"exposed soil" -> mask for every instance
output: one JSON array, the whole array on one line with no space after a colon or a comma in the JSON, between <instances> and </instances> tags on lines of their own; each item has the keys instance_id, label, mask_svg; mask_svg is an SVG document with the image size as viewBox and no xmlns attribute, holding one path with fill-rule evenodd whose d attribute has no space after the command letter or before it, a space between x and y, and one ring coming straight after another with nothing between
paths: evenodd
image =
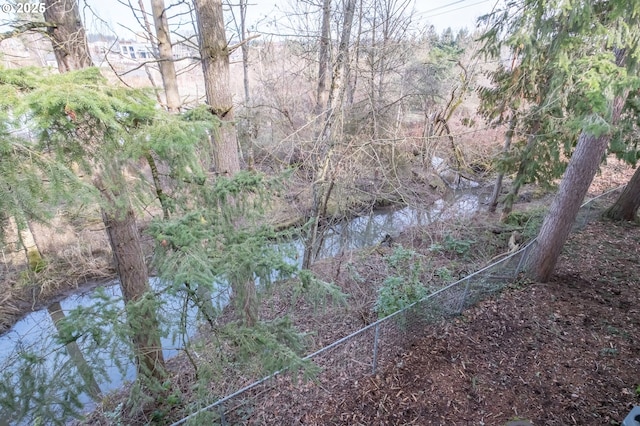
<instances>
[{"instance_id":1,"label":"exposed soil","mask_svg":"<svg viewBox=\"0 0 640 426\"><path fill-rule=\"evenodd\" d=\"M503 293L472 308L456 319L438 324L428 331L427 336L411 343L409 348L377 374L354 383L342 383L331 388L326 398L318 403L300 424L391 425L409 424L502 425L513 419L528 419L535 425L601 425L621 422L635 403L640 404L638 393L640 362L640 320L638 316L640 273L640 226L598 221L571 237L553 279L548 283L518 283Z\"/></svg>"}]
</instances>

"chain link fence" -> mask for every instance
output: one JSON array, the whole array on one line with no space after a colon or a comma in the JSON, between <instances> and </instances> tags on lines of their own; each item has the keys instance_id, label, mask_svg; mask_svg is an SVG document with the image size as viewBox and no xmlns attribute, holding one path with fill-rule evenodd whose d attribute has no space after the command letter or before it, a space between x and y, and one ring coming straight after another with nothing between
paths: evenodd
<instances>
[{"instance_id":1,"label":"chain link fence","mask_svg":"<svg viewBox=\"0 0 640 426\"><path fill-rule=\"evenodd\" d=\"M277 372L194 412L189 416L173 424L244 424L309 424L305 419L319 400L330 400L333 389L342 389L346 386L356 386L360 380L374 374L385 366L393 362L408 349L411 342L429 333L429 325L447 318L461 314L465 309L490 296L499 292L516 279L525 266L529 255L536 243L535 239L516 252L431 294L427 297L365 327L305 357L320 368L320 373L311 381L305 381L284 372ZM616 188L586 202L582 205L573 230L581 229L591 220L599 216L603 208L611 204ZM344 421L348 422L348 413L344 413Z\"/></svg>"}]
</instances>

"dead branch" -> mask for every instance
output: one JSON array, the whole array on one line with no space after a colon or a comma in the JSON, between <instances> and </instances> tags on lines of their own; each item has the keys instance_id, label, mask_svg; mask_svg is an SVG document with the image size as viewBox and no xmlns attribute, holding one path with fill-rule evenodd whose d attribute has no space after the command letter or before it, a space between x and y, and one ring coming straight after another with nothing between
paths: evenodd
<instances>
[{"instance_id":1,"label":"dead branch","mask_svg":"<svg viewBox=\"0 0 640 426\"><path fill-rule=\"evenodd\" d=\"M260 34L257 34L250 36L240 42L233 45L228 48L229 54L230 54L238 48L250 41L257 38L261 36Z\"/></svg>"}]
</instances>

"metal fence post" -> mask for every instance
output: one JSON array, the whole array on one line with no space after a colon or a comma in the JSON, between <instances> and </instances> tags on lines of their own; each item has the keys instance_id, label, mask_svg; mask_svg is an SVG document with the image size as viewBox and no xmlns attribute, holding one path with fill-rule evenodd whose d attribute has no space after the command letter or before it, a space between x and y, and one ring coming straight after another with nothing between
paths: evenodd
<instances>
[{"instance_id":1,"label":"metal fence post","mask_svg":"<svg viewBox=\"0 0 640 426\"><path fill-rule=\"evenodd\" d=\"M593 204L593 200L591 200L587 203L586 208L587 206L586 212L584 216L582 226L579 228L584 228L586 225L588 223L592 205Z\"/></svg>"},{"instance_id":2,"label":"metal fence post","mask_svg":"<svg viewBox=\"0 0 640 426\"><path fill-rule=\"evenodd\" d=\"M372 371L372 375L376 373L377 365L378 347L379 333L379 329L380 325L378 323L375 328L374 338L373 353Z\"/></svg>"},{"instance_id":3,"label":"metal fence post","mask_svg":"<svg viewBox=\"0 0 640 426\"><path fill-rule=\"evenodd\" d=\"M470 285L470 278L467 277L466 282L465 288L463 292L462 297L460 302L456 313L458 314L462 313L463 310L465 305Z\"/></svg>"},{"instance_id":4,"label":"metal fence post","mask_svg":"<svg viewBox=\"0 0 640 426\"><path fill-rule=\"evenodd\" d=\"M534 244L537 244L537 239L535 239L525 247L522 251L520 259L519 259L517 267L515 269L513 278L515 279L522 270L522 266L526 265L528 256L530 251L530 247Z\"/></svg>"}]
</instances>

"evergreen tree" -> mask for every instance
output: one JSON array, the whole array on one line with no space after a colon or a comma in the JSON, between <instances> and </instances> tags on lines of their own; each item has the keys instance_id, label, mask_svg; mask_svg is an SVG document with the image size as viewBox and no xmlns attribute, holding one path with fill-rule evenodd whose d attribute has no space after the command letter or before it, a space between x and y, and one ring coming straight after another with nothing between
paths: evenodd
<instances>
[{"instance_id":1,"label":"evergreen tree","mask_svg":"<svg viewBox=\"0 0 640 426\"><path fill-rule=\"evenodd\" d=\"M616 73L611 71L612 40L618 36L611 33L618 32L622 36L621 43L630 43L635 31L622 29L627 25L612 11L628 5L617 5L613 2L575 1L570 8L564 7L560 1L533 1L521 0L482 18L492 26L481 38L483 45L482 54L499 63L497 70L491 74L492 84L480 90L481 100L480 112L493 124L509 123L513 117L517 117L517 125L510 130L513 134L511 149L506 150L498 162L498 171L505 173L516 173L511 189L504 201L503 216L509 213L522 185L531 181L550 188L563 173L583 127L581 121L594 108L601 109L602 100L595 93L611 86Z\"/></svg>"},{"instance_id":2,"label":"evergreen tree","mask_svg":"<svg viewBox=\"0 0 640 426\"><path fill-rule=\"evenodd\" d=\"M135 312L138 317L129 321L139 379L164 380L165 370L156 316L153 306L147 299L153 299L148 279L148 271L141 244L135 216L126 185L123 169L126 164L118 154L118 147L112 144L121 142L121 133L136 127L142 119L143 108L135 111L138 115L132 114L133 104L110 106L108 93L103 92L106 105L98 105L82 98L78 99L69 93L62 109L70 122L65 129L49 108L49 117L54 120L50 129L60 129L70 140L80 142L88 156L83 159L92 168L88 171L92 178L93 184L101 194L103 219L109 239L123 296L131 315ZM91 59L76 0L45 0L45 19L56 25L50 33L59 71L63 73L92 66ZM89 96L81 91L74 91L74 95ZM126 123L126 118L136 118L139 120ZM103 107L101 114L96 114L96 107ZM109 129L109 120L118 124ZM111 156L104 156L105 151L110 151ZM148 108L150 102L140 103ZM119 138L112 139L115 134Z\"/></svg>"},{"instance_id":3,"label":"evergreen tree","mask_svg":"<svg viewBox=\"0 0 640 426\"><path fill-rule=\"evenodd\" d=\"M637 146L640 140L640 97L637 90L629 93L621 119L621 123L613 137L608 150L613 153L619 158L635 167L640 157L640 151ZM640 168L637 168L634 174L627 184L624 190L615 202L605 213L605 217L614 220L622 220L631 221L636 219L638 209L640 206Z\"/></svg>"},{"instance_id":4,"label":"evergreen tree","mask_svg":"<svg viewBox=\"0 0 640 426\"><path fill-rule=\"evenodd\" d=\"M526 108L525 123L529 140L523 152L521 166L529 177L543 182L556 176L565 168L561 158L562 153L573 155L557 196L543 224L529 269L532 276L543 281L549 278L579 207L610 141L614 138L628 92L638 86L637 69L640 5L620 0L602 1L573 1L569 3L553 0L522 0L511 4L489 18L493 25L483 37L486 52L498 57L504 48L508 48L518 66L512 67L511 71L501 71L500 84L489 94L496 107L488 109L498 113L520 105L508 103L515 99Z\"/></svg>"},{"instance_id":5,"label":"evergreen tree","mask_svg":"<svg viewBox=\"0 0 640 426\"><path fill-rule=\"evenodd\" d=\"M153 149L162 160L171 160L171 170L176 181L203 182L204 176L199 165L198 150L202 149L210 124L169 114L155 108L155 101L144 91L120 88L110 85L96 68L82 70L55 75L41 70L0 70L0 90L3 94L0 145L3 154L0 160L0 191L2 207L29 217L46 217L43 201L54 202L63 196L78 202L83 193L90 202L102 205L106 224L111 232L112 241L121 245L113 251L128 247L123 242L139 241L140 235L135 222L135 199L147 204L153 199L146 176L129 172L126 178L123 173L125 167L141 159L143 153ZM140 377L147 385L150 378L159 378L160 332L156 315L158 302L149 290L137 294L125 280L121 285L126 303L128 325L115 334L128 337L132 352L136 355ZM43 404L54 403L56 391L78 395L85 385L74 380L58 388L49 382L51 378L44 367L33 368L32 381L20 382L19 390L0 387L0 399L9 406L22 407L16 418L44 410ZM95 337L102 333L99 326L87 322L87 316L72 314L61 322L60 328L67 330L62 343L66 346L88 334ZM129 277L148 284L147 270L142 251L126 251L118 258L121 277ZM19 357L13 368L7 367L7 374L18 374L16 369L27 370L31 362L45 357L27 351ZM68 404L45 415L51 419L65 419L69 413L77 413L78 405ZM37 140L32 141L10 136L10 132L26 122ZM121 327L118 321L122 313L112 315L106 310L89 319L104 317L102 321L115 328ZM91 182L84 182L70 171L76 166L93 178ZM51 386L47 397L29 400L29 395ZM96 337L96 345L104 350L112 343L108 338ZM143 265L144 269L121 270L133 260ZM187 204L185 199L172 199L177 203ZM91 367L100 369L93 359Z\"/></svg>"},{"instance_id":6,"label":"evergreen tree","mask_svg":"<svg viewBox=\"0 0 640 426\"><path fill-rule=\"evenodd\" d=\"M605 217L614 220L620 220L632 221L636 219L638 210L640 206L640 168L637 168L631 179L627 184L624 190L616 201L605 213Z\"/></svg>"}]
</instances>

